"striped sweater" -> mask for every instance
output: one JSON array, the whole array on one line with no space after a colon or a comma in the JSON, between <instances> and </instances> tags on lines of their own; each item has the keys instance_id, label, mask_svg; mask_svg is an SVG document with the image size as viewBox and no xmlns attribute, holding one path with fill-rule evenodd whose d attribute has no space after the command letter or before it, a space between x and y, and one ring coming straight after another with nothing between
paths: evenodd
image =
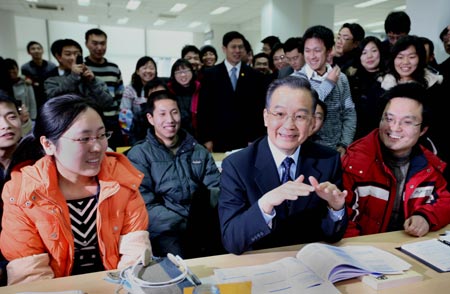
<instances>
[{"instance_id":1,"label":"striped sweater","mask_svg":"<svg viewBox=\"0 0 450 294\"><path fill-rule=\"evenodd\" d=\"M345 74L340 73L339 79L336 84L327 79L323 79L323 81L313 78L308 78L306 69L307 65L305 65L298 73L292 74L295 76L308 79L312 86L318 93L320 99L326 103L327 107L327 116L321 129L317 134L319 138L316 142L330 147L334 149L340 146L347 147L353 140L356 128L357 117L356 116L355 106L352 99L348 80Z\"/></svg>"}]
</instances>

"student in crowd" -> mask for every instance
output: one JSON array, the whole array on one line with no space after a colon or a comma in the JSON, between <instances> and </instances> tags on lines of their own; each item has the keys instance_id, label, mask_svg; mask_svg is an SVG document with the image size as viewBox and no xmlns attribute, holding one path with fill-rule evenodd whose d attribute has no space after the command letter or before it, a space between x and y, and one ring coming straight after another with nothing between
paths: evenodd
<instances>
[{"instance_id":1,"label":"student in crowd","mask_svg":"<svg viewBox=\"0 0 450 294\"><path fill-rule=\"evenodd\" d=\"M232 253L239 254L251 250L318 241L336 242L342 238L347 224L347 217L344 206L347 192L340 189L342 172L339 153L327 147L319 145L308 139L314 127L314 114L317 103L309 83L306 79L289 76L272 82L267 92L266 107L263 113L267 136L259 139L245 149L234 153L225 158L222 164L221 189L219 200L219 214L223 241L225 249Z\"/></svg>"},{"instance_id":2,"label":"student in crowd","mask_svg":"<svg viewBox=\"0 0 450 294\"><path fill-rule=\"evenodd\" d=\"M443 44L446 53L450 55L450 25L447 25L442 31L439 36L439 37ZM444 76L446 80L450 79L450 57L449 57L439 65L439 70Z\"/></svg>"},{"instance_id":3,"label":"student in crowd","mask_svg":"<svg viewBox=\"0 0 450 294\"><path fill-rule=\"evenodd\" d=\"M204 45L204 46L200 48L200 59L203 64L203 67L201 68L207 68L211 67L215 65L218 59L217 51L216 50L213 46L209 45Z\"/></svg>"},{"instance_id":4,"label":"student in crowd","mask_svg":"<svg viewBox=\"0 0 450 294\"><path fill-rule=\"evenodd\" d=\"M47 99L44 88L44 81L50 71L55 70L56 66L53 62L43 59L43 53L44 53L42 45L38 42L34 41L30 41L27 45L27 53L31 56L31 60L21 66L21 74L32 80L32 85L34 92L37 108L38 109L44 104Z\"/></svg>"},{"instance_id":5,"label":"student in crowd","mask_svg":"<svg viewBox=\"0 0 450 294\"><path fill-rule=\"evenodd\" d=\"M138 189L143 177L122 154L106 152L110 132L106 130L102 120L102 111L92 100L69 94L52 98L44 104L36 121L34 136L40 143L45 156L32 165L24 167L19 171L12 172L10 181L5 184L2 196L4 204L3 228L0 240L2 253L8 261L8 284L24 283L40 279L47 279L104 270L110 270L132 265L142 254L145 249L150 249L149 237L146 229L148 225L148 217L143 199Z\"/></svg>"},{"instance_id":6,"label":"student in crowd","mask_svg":"<svg viewBox=\"0 0 450 294\"><path fill-rule=\"evenodd\" d=\"M274 70L273 71L278 77L278 72L289 65L289 63L287 62L285 54L282 43L276 43L272 48L270 56L274 66Z\"/></svg>"},{"instance_id":7,"label":"student in crowd","mask_svg":"<svg viewBox=\"0 0 450 294\"><path fill-rule=\"evenodd\" d=\"M286 76L290 75L294 72L300 71L303 66L305 62L303 52L303 41L301 37L292 37L288 39L284 42L283 47L285 54L285 58L289 66L284 68L279 71L278 78L286 77Z\"/></svg>"},{"instance_id":8,"label":"student in crowd","mask_svg":"<svg viewBox=\"0 0 450 294\"><path fill-rule=\"evenodd\" d=\"M403 230L410 235L420 237L426 235L430 231L438 230L450 222L450 193L447 189L447 182L442 173L447 164L418 143L420 137L426 133L429 127L432 114L428 106L428 94L425 88L417 83L404 83L391 88L385 95L387 102L378 128L366 136L350 145L342 161L344 170L343 181L348 193L346 201L350 220L346 236L353 236L380 233L388 231Z\"/></svg>"},{"instance_id":9,"label":"student in crowd","mask_svg":"<svg viewBox=\"0 0 450 294\"><path fill-rule=\"evenodd\" d=\"M343 155L347 146L353 141L356 127L356 113L353 101L351 95L348 80L345 74L341 73L338 66L332 68L327 62L327 57L330 53L334 44L334 37L333 32L329 28L319 25L307 29L303 35L305 64L301 71L293 74L295 76L308 79L312 87L319 93L319 99L327 103L328 117L318 134L321 139L318 143L328 146L339 151Z\"/></svg>"},{"instance_id":10,"label":"student in crowd","mask_svg":"<svg viewBox=\"0 0 450 294\"><path fill-rule=\"evenodd\" d=\"M147 99L147 93L145 93L144 88L145 84L157 78L157 65L153 58L147 56L143 56L136 62L135 71L132 75L130 84L126 86L121 100L119 121L122 129L128 136L128 145L132 145L143 138L139 136L137 132L138 128L134 129L133 124L133 120L135 116L141 116L140 114L144 112ZM142 135L142 132L138 133Z\"/></svg>"},{"instance_id":11,"label":"student in crowd","mask_svg":"<svg viewBox=\"0 0 450 294\"><path fill-rule=\"evenodd\" d=\"M313 92L313 94L317 95L317 99L316 97L317 102L316 109L314 113L315 123L312 131L311 140L316 141L320 140L320 138L317 134L318 132L322 127L327 116L327 107L325 103L326 102L324 102L318 98L318 96L317 92Z\"/></svg>"},{"instance_id":12,"label":"student in crowd","mask_svg":"<svg viewBox=\"0 0 450 294\"><path fill-rule=\"evenodd\" d=\"M446 121L447 112L443 106L444 104L443 100L445 96L442 95L442 88L443 76L430 72L426 67L426 53L422 42L419 37L412 35L401 37L392 48L391 53L391 60L389 61L387 74L379 78L383 90L388 90L397 84L415 82L420 84L427 89L430 107L435 114L430 123L430 128L426 135L423 139L431 138L431 144L424 142L420 142L440 156L444 161L449 162L450 158L450 146L445 137L441 135L447 132Z\"/></svg>"},{"instance_id":13,"label":"student in crowd","mask_svg":"<svg viewBox=\"0 0 450 294\"><path fill-rule=\"evenodd\" d=\"M22 137L22 123L20 117L18 102L13 98L8 96L6 92L0 90L0 193L2 192L4 184L9 180L13 169L15 167L26 162L31 162L35 160L39 157L33 144L32 145L33 140L32 136ZM6 267L7 261L0 252L0 286L6 285ZM0 232L1 230L1 221L3 213L3 203L0 199Z\"/></svg>"},{"instance_id":14,"label":"student in crowd","mask_svg":"<svg viewBox=\"0 0 450 294\"><path fill-rule=\"evenodd\" d=\"M359 56L361 55L361 51L359 45L365 36L365 32L363 28L357 23L344 23L340 29L337 35L334 50L333 64L339 66L342 72L346 73L346 71L349 67L354 66L358 63Z\"/></svg>"},{"instance_id":15,"label":"student in crowd","mask_svg":"<svg viewBox=\"0 0 450 294\"><path fill-rule=\"evenodd\" d=\"M380 78L382 88L387 90L399 83L416 82L427 88L429 92L433 90L441 83L442 83L443 77L429 71L426 67L426 52L420 37L413 35L409 35L400 38L391 49L391 58L388 63L387 74Z\"/></svg>"},{"instance_id":16,"label":"student in crowd","mask_svg":"<svg viewBox=\"0 0 450 294\"><path fill-rule=\"evenodd\" d=\"M186 45L182 48L181 57L181 58L185 59L191 63L194 70L196 74L199 72L202 66L202 62L200 58L200 51L196 46L192 45Z\"/></svg>"},{"instance_id":17,"label":"student in crowd","mask_svg":"<svg viewBox=\"0 0 450 294\"><path fill-rule=\"evenodd\" d=\"M253 61L253 50L250 43L247 39L244 39L244 45L243 47L241 61L245 64L251 67L252 67Z\"/></svg>"},{"instance_id":18,"label":"student in crowd","mask_svg":"<svg viewBox=\"0 0 450 294\"><path fill-rule=\"evenodd\" d=\"M20 107L26 112L28 112L28 118L22 122L22 126L23 136L29 133L32 131L33 123L36 118L37 114L37 107L33 88L28 81L25 80L25 77L19 75L18 66L17 62L13 59L8 58L5 59L3 64L5 69L9 75L7 79L9 86L12 90L13 96L18 103L20 103ZM24 117L21 118L25 119Z\"/></svg>"},{"instance_id":19,"label":"student in crowd","mask_svg":"<svg viewBox=\"0 0 450 294\"><path fill-rule=\"evenodd\" d=\"M168 252L186 258L214 252L207 239L212 240L213 236L210 231L204 229L212 225L213 219L208 219L217 205L220 174L210 153L188 133L181 129L181 113L176 99L169 91L154 91L149 98L146 111L148 122L152 125L148 130L146 140L134 146L128 151L127 156L136 168L144 174L143 182L139 188L147 207L149 218L149 230L154 255L159 256L165 256ZM191 227L191 221L197 217L204 217L200 227ZM220 236L218 222L215 228L216 237ZM194 203L203 204L202 209L195 208ZM197 238L190 234L197 232ZM194 211L198 215L193 215Z\"/></svg>"},{"instance_id":20,"label":"student in crowd","mask_svg":"<svg viewBox=\"0 0 450 294\"><path fill-rule=\"evenodd\" d=\"M259 71L266 75L270 75L272 72L270 68L270 57L266 54L262 52L261 52L257 54L256 54L253 59L253 67L254 69Z\"/></svg>"},{"instance_id":21,"label":"student in crowd","mask_svg":"<svg viewBox=\"0 0 450 294\"><path fill-rule=\"evenodd\" d=\"M222 49L226 57L224 61L205 71L199 96L198 115L198 122L199 140L206 146L209 151L224 152L244 147L263 133L261 117L260 115L264 107L264 96L267 86L264 75L241 62L241 53L245 37L235 30L224 34L222 42Z\"/></svg>"},{"instance_id":22,"label":"student in crowd","mask_svg":"<svg viewBox=\"0 0 450 294\"><path fill-rule=\"evenodd\" d=\"M130 134L132 134L132 142L129 141L131 146L136 144L146 138L147 132L148 127L150 126L147 119L145 110L147 106L145 102L136 107L136 105L131 106L132 109L134 109L132 117L128 117L121 115L125 113L120 114L121 121L126 121L126 125L131 125ZM168 90L166 83L162 79L158 78L155 78L145 84L143 89L145 96L147 102L148 98L153 92L163 90Z\"/></svg>"},{"instance_id":23,"label":"student in crowd","mask_svg":"<svg viewBox=\"0 0 450 294\"><path fill-rule=\"evenodd\" d=\"M411 21L409 16L406 12L402 11L393 11L388 14L386 18L384 23L384 27L387 38L382 42L383 54L386 58L387 62L391 57L390 53L391 49L394 45L400 38L409 34L411 27Z\"/></svg>"},{"instance_id":24,"label":"student in crowd","mask_svg":"<svg viewBox=\"0 0 450 294\"><path fill-rule=\"evenodd\" d=\"M110 94L113 99L111 104L104 109L104 122L107 129L113 131L113 134L109 141L109 147L114 148L126 145L120 128L118 116L120 104L124 89L121 72L117 64L111 62L105 58L107 47L107 34L103 31L97 28L89 29L85 34L85 45L89 51L89 55L85 57L84 64L92 71L95 76L106 84Z\"/></svg>"},{"instance_id":25,"label":"student in crowd","mask_svg":"<svg viewBox=\"0 0 450 294\"><path fill-rule=\"evenodd\" d=\"M57 69L49 73L50 77L45 80L44 85L45 90L48 99L65 94L71 93L80 95L92 99L103 108L109 107L113 100L105 83L99 79L95 77L94 73L83 63L82 56L82 48L77 42L71 39L59 39L54 42L51 47L52 53L58 61L59 65ZM82 63L77 63L78 58Z\"/></svg>"},{"instance_id":26,"label":"student in crowd","mask_svg":"<svg viewBox=\"0 0 450 294\"><path fill-rule=\"evenodd\" d=\"M432 72L432 73L439 74L438 66L437 62L435 58L434 49L434 43L429 39L425 37L420 37L420 38L424 45L426 54L426 68Z\"/></svg>"},{"instance_id":27,"label":"student in crowd","mask_svg":"<svg viewBox=\"0 0 450 294\"><path fill-rule=\"evenodd\" d=\"M369 132L378 127L381 115L382 109L380 109L380 97L385 92L377 79L385 73L385 63L381 42L377 37L372 36L368 36L361 41L360 46L361 54L355 64L347 69L346 74L349 81L352 97L354 102L357 115L357 122L354 140L361 138L368 134Z\"/></svg>"},{"instance_id":28,"label":"student in crowd","mask_svg":"<svg viewBox=\"0 0 450 294\"><path fill-rule=\"evenodd\" d=\"M279 38L279 37L271 35L272 36L268 36L261 40L261 42L263 45L262 49L261 51L270 56L273 46L277 43L281 43L281 41Z\"/></svg>"},{"instance_id":29,"label":"student in crowd","mask_svg":"<svg viewBox=\"0 0 450 294\"><path fill-rule=\"evenodd\" d=\"M197 137L197 117L198 99L200 88L200 83L196 78L192 65L185 58L176 60L171 69L171 75L167 86L171 93L175 95L180 112L181 118L181 128L182 128L194 137Z\"/></svg>"},{"instance_id":30,"label":"student in crowd","mask_svg":"<svg viewBox=\"0 0 450 294\"><path fill-rule=\"evenodd\" d=\"M441 63L438 65L439 73L443 75L444 79L443 84L443 92L447 94L450 90L450 57L449 57ZM443 44L445 50L447 54L450 54L450 25L447 25L440 34L439 37Z\"/></svg>"}]
</instances>

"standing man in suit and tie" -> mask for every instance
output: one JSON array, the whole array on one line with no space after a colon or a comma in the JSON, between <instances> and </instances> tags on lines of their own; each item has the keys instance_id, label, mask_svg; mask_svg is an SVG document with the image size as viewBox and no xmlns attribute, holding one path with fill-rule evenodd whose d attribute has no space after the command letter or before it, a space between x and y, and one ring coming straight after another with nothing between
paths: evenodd
<instances>
[{"instance_id":1,"label":"standing man in suit and tie","mask_svg":"<svg viewBox=\"0 0 450 294\"><path fill-rule=\"evenodd\" d=\"M201 85L198 108L198 130L200 142L204 144L209 151L223 152L245 147L264 133L261 115L264 108L264 95L267 88L267 81L261 73L241 62L242 53L245 37L237 31L230 31L223 36L223 45L222 49L226 57L224 61L219 64L205 70Z\"/></svg>"},{"instance_id":2,"label":"standing man in suit and tie","mask_svg":"<svg viewBox=\"0 0 450 294\"><path fill-rule=\"evenodd\" d=\"M336 242L341 239L346 229L348 220L344 207L347 192L340 189L342 182L342 173L339 153L331 148L308 141L315 123L314 114L317 101L307 80L291 76L273 81L267 92L266 105L263 114L267 135L246 148L227 157L222 163L221 186L221 193L219 197L219 214L224 248L230 252L237 254L250 250L318 241Z\"/></svg>"}]
</instances>

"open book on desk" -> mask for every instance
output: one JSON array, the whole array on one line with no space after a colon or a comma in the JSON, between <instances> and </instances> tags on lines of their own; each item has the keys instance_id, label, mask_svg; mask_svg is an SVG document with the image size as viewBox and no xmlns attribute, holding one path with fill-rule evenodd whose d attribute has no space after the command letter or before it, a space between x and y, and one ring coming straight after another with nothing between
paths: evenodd
<instances>
[{"instance_id":1,"label":"open book on desk","mask_svg":"<svg viewBox=\"0 0 450 294\"><path fill-rule=\"evenodd\" d=\"M412 266L393 254L371 246L348 246L340 247L319 243L310 243L297 252L296 257L287 257L277 261L261 265L221 269L215 269L215 277L219 283L238 282L248 280L252 281L252 293L264 294L277 292L282 293L340 293L332 284L339 281L357 277L368 274L401 274Z\"/></svg>"},{"instance_id":2,"label":"open book on desk","mask_svg":"<svg viewBox=\"0 0 450 294\"><path fill-rule=\"evenodd\" d=\"M438 272L450 272L450 235L445 236L441 236L438 238L427 240L408 243L402 245L398 249L408 255L425 264Z\"/></svg>"}]
</instances>

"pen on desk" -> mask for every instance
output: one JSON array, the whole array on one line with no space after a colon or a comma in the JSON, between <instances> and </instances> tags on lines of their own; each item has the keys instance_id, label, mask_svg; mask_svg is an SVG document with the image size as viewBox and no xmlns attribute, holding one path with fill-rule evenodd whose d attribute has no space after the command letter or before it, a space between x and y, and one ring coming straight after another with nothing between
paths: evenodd
<instances>
[{"instance_id":1,"label":"pen on desk","mask_svg":"<svg viewBox=\"0 0 450 294\"><path fill-rule=\"evenodd\" d=\"M438 238L439 241L449 246L450 246L450 241L439 239Z\"/></svg>"},{"instance_id":2,"label":"pen on desk","mask_svg":"<svg viewBox=\"0 0 450 294\"><path fill-rule=\"evenodd\" d=\"M186 275L189 281L193 284L197 286L202 284L199 278L185 265L180 256L174 256L173 254L169 253L168 252L167 256L172 263L174 264L181 270L186 270ZM180 262L183 264L185 268L183 269L182 268Z\"/></svg>"},{"instance_id":3,"label":"pen on desk","mask_svg":"<svg viewBox=\"0 0 450 294\"><path fill-rule=\"evenodd\" d=\"M187 269L188 275L191 279L193 283L197 286L202 284L201 280L188 268Z\"/></svg>"}]
</instances>

